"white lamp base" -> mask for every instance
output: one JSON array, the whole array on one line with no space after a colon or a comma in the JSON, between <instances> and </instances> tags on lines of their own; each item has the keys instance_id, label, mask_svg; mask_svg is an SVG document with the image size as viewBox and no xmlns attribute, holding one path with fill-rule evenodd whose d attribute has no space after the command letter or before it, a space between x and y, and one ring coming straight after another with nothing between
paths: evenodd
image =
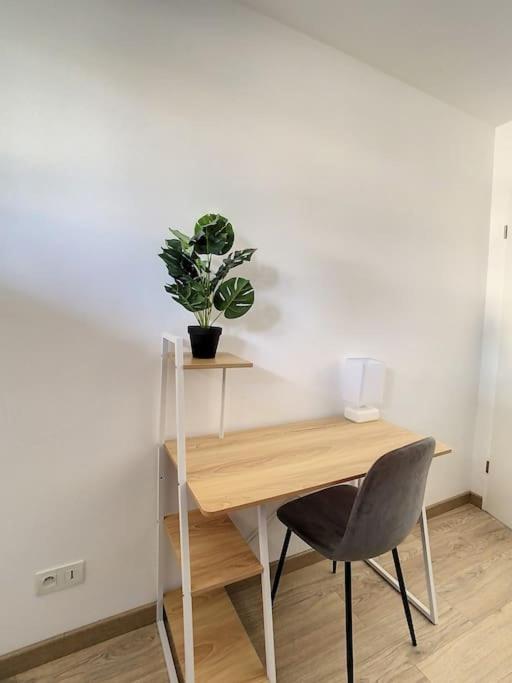
<instances>
[{"instance_id":1,"label":"white lamp base","mask_svg":"<svg viewBox=\"0 0 512 683\"><path fill-rule=\"evenodd\" d=\"M344 412L344 416L349 420L358 423L360 423L378 420L380 417L380 412L378 408L365 406L363 407L355 407L347 406Z\"/></svg>"}]
</instances>

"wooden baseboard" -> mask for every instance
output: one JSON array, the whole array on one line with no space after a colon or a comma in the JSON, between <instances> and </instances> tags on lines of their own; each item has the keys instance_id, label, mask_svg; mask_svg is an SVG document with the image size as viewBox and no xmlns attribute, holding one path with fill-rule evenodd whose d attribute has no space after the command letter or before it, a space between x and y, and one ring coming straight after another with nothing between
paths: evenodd
<instances>
[{"instance_id":1,"label":"wooden baseboard","mask_svg":"<svg viewBox=\"0 0 512 683\"><path fill-rule=\"evenodd\" d=\"M470 493L470 500L469 502L473 505L481 509L482 509L483 505L483 499L481 495L471 492Z\"/></svg>"},{"instance_id":2,"label":"wooden baseboard","mask_svg":"<svg viewBox=\"0 0 512 683\"><path fill-rule=\"evenodd\" d=\"M472 503L471 496L477 494L473 494L469 491L468 491L438 502L428 506L426 510L428 519L430 519L450 511L463 505Z\"/></svg>"},{"instance_id":3,"label":"wooden baseboard","mask_svg":"<svg viewBox=\"0 0 512 683\"><path fill-rule=\"evenodd\" d=\"M156 612L156 603L150 603L98 621L34 644L0 656L0 681L27 670L72 653L155 622Z\"/></svg>"},{"instance_id":4,"label":"wooden baseboard","mask_svg":"<svg viewBox=\"0 0 512 683\"><path fill-rule=\"evenodd\" d=\"M0 681L32 668L136 629L154 622L156 613L156 605L152 603L119 614L9 653L0 657ZM482 497L472 492L466 492L427 507L427 518L432 518L469 503L482 508ZM287 558L283 573L293 572L323 560L322 556L315 551L306 551ZM259 581L258 576L245 581Z\"/></svg>"}]
</instances>

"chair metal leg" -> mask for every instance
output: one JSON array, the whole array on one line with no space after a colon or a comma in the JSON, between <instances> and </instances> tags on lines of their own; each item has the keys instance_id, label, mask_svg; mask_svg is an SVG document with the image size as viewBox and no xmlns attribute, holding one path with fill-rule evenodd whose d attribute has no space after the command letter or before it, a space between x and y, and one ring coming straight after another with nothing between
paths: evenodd
<instances>
[{"instance_id":1,"label":"chair metal leg","mask_svg":"<svg viewBox=\"0 0 512 683\"><path fill-rule=\"evenodd\" d=\"M346 633L346 651L347 679L348 683L353 683L354 679L353 648L352 617L352 601L351 578L351 562L345 562L345 611Z\"/></svg>"},{"instance_id":2,"label":"chair metal leg","mask_svg":"<svg viewBox=\"0 0 512 683\"><path fill-rule=\"evenodd\" d=\"M405 583L402 572L397 548L393 548L392 553L401 594L403 606L409 630L412 644L413 646L417 645L414 628L411 612L406 589Z\"/></svg>"},{"instance_id":3,"label":"chair metal leg","mask_svg":"<svg viewBox=\"0 0 512 683\"><path fill-rule=\"evenodd\" d=\"M278 589L285 560L291 536L291 530L287 529L285 537L283 544L281 553L273 583L271 594L272 604L273 604Z\"/></svg>"},{"instance_id":4,"label":"chair metal leg","mask_svg":"<svg viewBox=\"0 0 512 683\"><path fill-rule=\"evenodd\" d=\"M333 561L333 565L332 572L334 574L336 574L337 570L337 561Z\"/></svg>"}]
</instances>

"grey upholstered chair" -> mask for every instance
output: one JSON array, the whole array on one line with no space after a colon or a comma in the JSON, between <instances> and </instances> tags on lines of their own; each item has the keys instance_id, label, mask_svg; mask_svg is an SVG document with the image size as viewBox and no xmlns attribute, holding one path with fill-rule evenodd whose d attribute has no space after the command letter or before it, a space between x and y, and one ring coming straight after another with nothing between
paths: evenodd
<instances>
[{"instance_id":1,"label":"grey upholstered chair","mask_svg":"<svg viewBox=\"0 0 512 683\"><path fill-rule=\"evenodd\" d=\"M412 644L416 645L415 633L397 548L410 532L418 520L421 512L428 473L434 452L435 442L431 437L417 442L387 453L377 460L367 474L360 488L348 485L335 486L294 500L280 507L276 515L287 528L286 534L272 589L272 601L276 595L290 539L292 532L332 562L335 574L337 561L345 562L345 596L347 675L349 683L354 681L353 663L351 585L351 562L373 558L392 550L395 567Z\"/></svg>"}]
</instances>

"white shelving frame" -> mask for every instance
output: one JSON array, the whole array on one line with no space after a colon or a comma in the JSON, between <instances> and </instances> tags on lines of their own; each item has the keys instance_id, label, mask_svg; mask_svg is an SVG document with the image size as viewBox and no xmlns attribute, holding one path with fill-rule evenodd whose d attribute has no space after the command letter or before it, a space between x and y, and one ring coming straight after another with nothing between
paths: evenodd
<instances>
[{"instance_id":1,"label":"white shelving frame","mask_svg":"<svg viewBox=\"0 0 512 683\"><path fill-rule=\"evenodd\" d=\"M176 426L178 503L181 550L181 570L185 663L185 670L184 674L186 683L195 683L193 622L188 517L188 496L185 439L185 428L184 371L183 338L165 333L162 339L162 364L160 410L160 429L157 459L158 512L157 567L157 625L163 649L166 665L171 683L179 683L164 622L165 554L168 548L168 541L164 523L168 485L166 456L164 443L167 435L167 403L170 359L174 357L175 387L176 398L175 403ZM171 357L171 346L174 352Z\"/></svg>"},{"instance_id":2,"label":"white shelving frame","mask_svg":"<svg viewBox=\"0 0 512 683\"><path fill-rule=\"evenodd\" d=\"M194 642L188 516L188 496L185 430L184 362L183 339L165 332L162 337L162 355L159 444L157 455L157 607L156 620L170 682L179 683L164 621L165 560L168 550L168 540L164 522L168 488L168 459L164 444L167 437L167 405L171 359L174 360L178 498L178 507L180 527L182 596L185 660L184 683L195 683ZM261 577L267 677L270 683L276 683L276 675L268 545L266 507L261 505L257 507L259 542L259 558L263 569ZM225 405L226 400L227 368L220 368L222 372L219 438L224 438Z\"/></svg>"}]
</instances>

